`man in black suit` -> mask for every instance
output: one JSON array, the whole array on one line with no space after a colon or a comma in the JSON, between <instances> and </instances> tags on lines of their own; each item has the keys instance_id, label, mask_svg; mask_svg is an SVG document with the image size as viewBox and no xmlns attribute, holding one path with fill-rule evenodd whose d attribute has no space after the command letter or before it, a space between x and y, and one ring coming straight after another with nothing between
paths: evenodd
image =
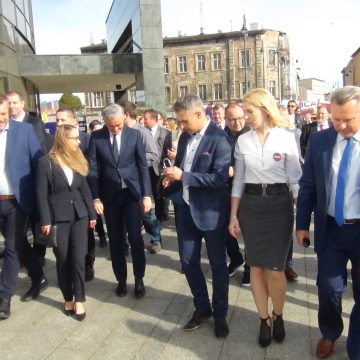
<instances>
[{"instance_id":1,"label":"man in black suit","mask_svg":"<svg viewBox=\"0 0 360 360\"><path fill-rule=\"evenodd\" d=\"M43 122L39 118L31 116L24 111L25 105L25 101L21 93L17 91L11 91L5 94L8 102L10 118L16 121L31 124L44 153L46 153L50 150L51 144L50 135L46 133ZM23 301L27 301L36 298L41 292L47 288L48 282L41 269L41 279L38 278L38 266L31 260L35 254L41 266L44 266L46 247L34 243L33 250L26 237L26 241L24 246L22 262L26 268L31 279L32 284L29 290L21 299ZM36 220L36 210L29 215L30 224L32 227Z\"/></svg>"},{"instance_id":2,"label":"man in black suit","mask_svg":"<svg viewBox=\"0 0 360 360\"><path fill-rule=\"evenodd\" d=\"M28 261L34 260L30 267L34 273L30 274L35 284L39 284L43 276L41 267L32 253L31 247L24 253L27 244L26 235L28 215L33 211L34 200L35 176L34 171L38 160L44 153L31 125L9 119L9 107L5 95L0 95L0 230L5 240L5 252L0 277L0 319L7 319L10 315L10 304L15 288L19 271L21 258Z\"/></svg>"},{"instance_id":3,"label":"man in black suit","mask_svg":"<svg viewBox=\"0 0 360 360\"><path fill-rule=\"evenodd\" d=\"M125 114L123 108L117 104L110 104L103 109L102 114L105 124L104 128L92 133L88 156L90 169L88 180L92 192L95 209L98 214L104 213L109 237L110 251L113 270L118 282L116 294L121 297L127 295L127 267L125 253L126 231L123 226L126 225L133 263L133 269L135 280L135 297L140 298L144 296L145 290L143 279L145 272L145 264L144 243L141 234L141 206L144 213L151 210L151 186L144 145L139 131L128 127L124 125Z\"/></svg>"},{"instance_id":4,"label":"man in black suit","mask_svg":"<svg viewBox=\"0 0 360 360\"><path fill-rule=\"evenodd\" d=\"M329 115L326 107L324 106L320 106L317 111L317 121L304 125L300 138L300 144L301 154L304 159L305 157L306 149L308 144L311 133L318 132L326 129L332 126L331 121L329 121Z\"/></svg>"}]
</instances>

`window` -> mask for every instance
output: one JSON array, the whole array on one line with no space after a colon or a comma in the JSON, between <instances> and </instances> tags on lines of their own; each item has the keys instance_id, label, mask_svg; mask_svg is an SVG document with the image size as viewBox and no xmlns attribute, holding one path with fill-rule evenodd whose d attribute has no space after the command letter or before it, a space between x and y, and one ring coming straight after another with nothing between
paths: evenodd
<instances>
[{"instance_id":1,"label":"window","mask_svg":"<svg viewBox=\"0 0 360 360\"><path fill-rule=\"evenodd\" d=\"M169 58L165 57L167 58L164 58L164 72L165 74L169 74L170 73L169 62Z\"/></svg>"},{"instance_id":2,"label":"window","mask_svg":"<svg viewBox=\"0 0 360 360\"><path fill-rule=\"evenodd\" d=\"M214 100L221 100L223 98L222 93L222 84L214 84Z\"/></svg>"},{"instance_id":3,"label":"window","mask_svg":"<svg viewBox=\"0 0 360 360\"><path fill-rule=\"evenodd\" d=\"M276 50L269 50L268 53L268 66L275 66L276 64L276 59L275 54L276 56Z\"/></svg>"},{"instance_id":4,"label":"window","mask_svg":"<svg viewBox=\"0 0 360 360\"><path fill-rule=\"evenodd\" d=\"M240 56L241 60L240 63L240 67L245 67L245 51L243 50L240 51ZM250 65L250 49L246 49L246 66L249 67Z\"/></svg>"},{"instance_id":5,"label":"window","mask_svg":"<svg viewBox=\"0 0 360 360\"><path fill-rule=\"evenodd\" d=\"M247 90L245 86L246 83L244 82L241 83L242 92L242 96L244 96L248 90L249 91L251 89L251 85L250 81L247 81Z\"/></svg>"},{"instance_id":6,"label":"window","mask_svg":"<svg viewBox=\"0 0 360 360\"><path fill-rule=\"evenodd\" d=\"M268 89L271 94L275 97L276 97L276 82L272 80L270 80L269 83L269 89Z\"/></svg>"},{"instance_id":7,"label":"window","mask_svg":"<svg viewBox=\"0 0 360 360\"><path fill-rule=\"evenodd\" d=\"M203 54L198 54L200 55L196 55L196 71L205 71L205 55Z\"/></svg>"},{"instance_id":8,"label":"window","mask_svg":"<svg viewBox=\"0 0 360 360\"><path fill-rule=\"evenodd\" d=\"M178 72L181 73L186 73L187 71L187 57L185 56L180 56L177 58Z\"/></svg>"},{"instance_id":9,"label":"window","mask_svg":"<svg viewBox=\"0 0 360 360\"><path fill-rule=\"evenodd\" d=\"M221 53L214 53L213 55L212 53L212 58L213 70L220 70L221 68Z\"/></svg>"},{"instance_id":10,"label":"window","mask_svg":"<svg viewBox=\"0 0 360 360\"><path fill-rule=\"evenodd\" d=\"M180 86L179 89L179 95L180 97L184 96L188 94L188 87L186 86Z\"/></svg>"},{"instance_id":11,"label":"window","mask_svg":"<svg viewBox=\"0 0 360 360\"><path fill-rule=\"evenodd\" d=\"M93 95L93 107L95 108L99 107L103 107L104 106L103 103L103 99L102 92L94 92Z\"/></svg>"},{"instance_id":12,"label":"window","mask_svg":"<svg viewBox=\"0 0 360 360\"><path fill-rule=\"evenodd\" d=\"M207 99L206 89L206 85L199 85L198 88L198 96L202 99L200 100L206 101Z\"/></svg>"}]
</instances>

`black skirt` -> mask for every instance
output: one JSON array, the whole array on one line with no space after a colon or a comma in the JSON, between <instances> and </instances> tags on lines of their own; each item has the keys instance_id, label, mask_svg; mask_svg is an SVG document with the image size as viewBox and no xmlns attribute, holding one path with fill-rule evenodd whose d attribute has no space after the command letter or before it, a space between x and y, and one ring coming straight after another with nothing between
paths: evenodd
<instances>
[{"instance_id":1,"label":"black skirt","mask_svg":"<svg viewBox=\"0 0 360 360\"><path fill-rule=\"evenodd\" d=\"M286 260L291 241L294 221L293 204L290 192L287 193L267 196L243 194L240 201L239 210L239 222L245 245L247 261L249 265L276 271L284 271L286 266Z\"/></svg>"}]
</instances>

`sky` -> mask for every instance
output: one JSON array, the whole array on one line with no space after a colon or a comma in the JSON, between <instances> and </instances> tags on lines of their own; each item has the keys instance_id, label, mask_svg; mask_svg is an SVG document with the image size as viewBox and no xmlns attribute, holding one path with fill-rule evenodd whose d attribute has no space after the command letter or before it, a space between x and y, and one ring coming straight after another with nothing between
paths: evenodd
<instances>
[{"instance_id":1,"label":"sky","mask_svg":"<svg viewBox=\"0 0 360 360\"><path fill-rule=\"evenodd\" d=\"M192 35L199 34L202 23L205 33L216 33L219 29L223 32L241 30L244 13L246 17L248 30L251 23L258 23L261 28L278 30L288 33L290 44L290 53L297 60L301 78L312 77L326 81L329 87L342 85L341 69L347 65L351 56L360 46L359 36L360 30L360 0L329 1L325 0L254 0L250 1L236 0L161 0L163 35L169 37L177 36L179 29L183 34ZM89 45L92 39L96 44L107 37L105 22L113 0L32 0L35 34L36 54L79 54L82 46ZM202 18L199 14L202 7Z\"/></svg>"}]
</instances>

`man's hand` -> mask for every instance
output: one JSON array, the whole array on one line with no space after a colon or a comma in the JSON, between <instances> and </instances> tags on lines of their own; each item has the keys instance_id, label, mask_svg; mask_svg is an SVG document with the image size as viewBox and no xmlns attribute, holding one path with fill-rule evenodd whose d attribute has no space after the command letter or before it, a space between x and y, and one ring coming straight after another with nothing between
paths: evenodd
<instances>
[{"instance_id":1,"label":"man's hand","mask_svg":"<svg viewBox=\"0 0 360 360\"><path fill-rule=\"evenodd\" d=\"M308 230L296 230L296 234L297 242L302 246L304 246L304 238L310 238L310 235Z\"/></svg>"},{"instance_id":2,"label":"man's hand","mask_svg":"<svg viewBox=\"0 0 360 360\"><path fill-rule=\"evenodd\" d=\"M104 208L103 203L99 200L101 199L94 199L93 202L95 210L98 215L102 215L104 210Z\"/></svg>"},{"instance_id":3,"label":"man's hand","mask_svg":"<svg viewBox=\"0 0 360 360\"><path fill-rule=\"evenodd\" d=\"M89 223L89 228L92 230L95 228L96 224L97 221L95 220L90 220Z\"/></svg>"},{"instance_id":4,"label":"man's hand","mask_svg":"<svg viewBox=\"0 0 360 360\"><path fill-rule=\"evenodd\" d=\"M152 207L152 202L150 197L144 197L142 200L142 209L144 213L146 213L150 211Z\"/></svg>"},{"instance_id":5,"label":"man's hand","mask_svg":"<svg viewBox=\"0 0 360 360\"><path fill-rule=\"evenodd\" d=\"M44 235L48 235L50 232L51 225L44 225L46 226L41 226L41 231Z\"/></svg>"},{"instance_id":6,"label":"man's hand","mask_svg":"<svg viewBox=\"0 0 360 360\"><path fill-rule=\"evenodd\" d=\"M175 160L177 152L174 148L170 148L172 149L168 149L167 152L167 157L171 160Z\"/></svg>"},{"instance_id":7,"label":"man's hand","mask_svg":"<svg viewBox=\"0 0 360 360\"><path fill-rule=\"evenodd\" d=\"M164 169L163 174L167 180L168 181L171 183L175 181L181 180L182 175L183 171L179 168L175 166L167 168Z\"/></svg>"}]
</instances>

